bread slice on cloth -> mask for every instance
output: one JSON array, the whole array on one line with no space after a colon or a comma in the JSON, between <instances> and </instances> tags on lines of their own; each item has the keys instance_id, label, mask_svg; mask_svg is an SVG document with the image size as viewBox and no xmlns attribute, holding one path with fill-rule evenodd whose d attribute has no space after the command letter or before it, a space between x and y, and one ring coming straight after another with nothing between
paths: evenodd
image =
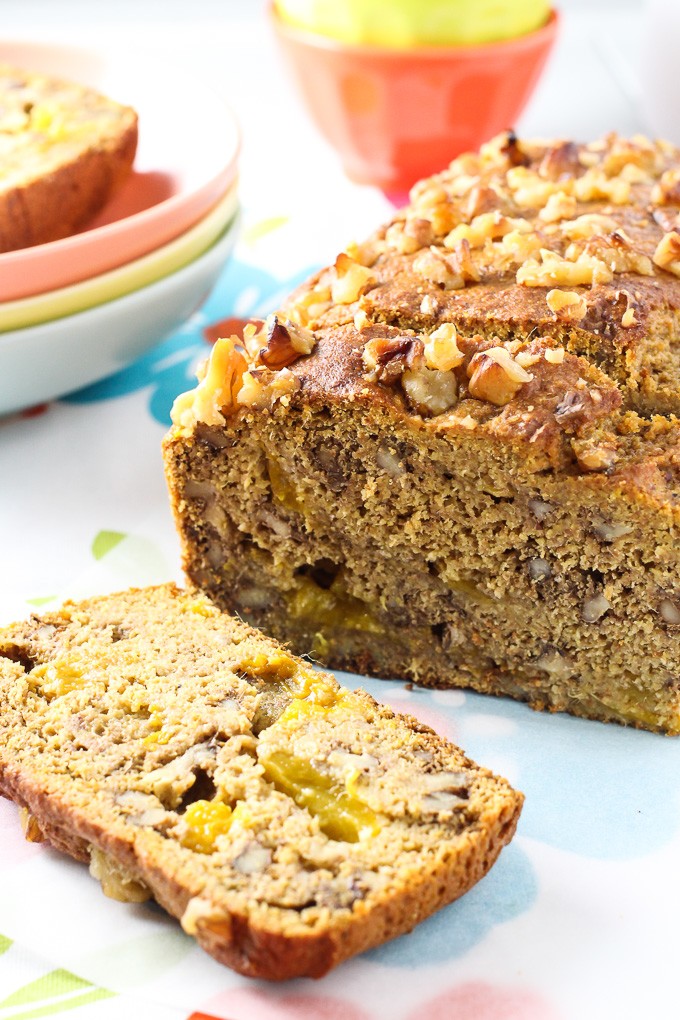
<instances>
[{"instance_id":1,"label":"bread slice on cloth","mask_svg":"<svg viewBox=\"0 0 680 1020\"><path fill-rule=\"evenodd\" d=\"M23 807L28 838L42 839L89 865L106 893L121 900L157 899L213 957L246 975L274 979L322 975L342 960L410 929L440 907L459 897L486 873L515 830L523 799L507 782L472 763L462 751L413 718L396 714L362 691L351 691L195 593L167 585L90 599L0 630L0 791Z\"/></svg>"}]
</instances>

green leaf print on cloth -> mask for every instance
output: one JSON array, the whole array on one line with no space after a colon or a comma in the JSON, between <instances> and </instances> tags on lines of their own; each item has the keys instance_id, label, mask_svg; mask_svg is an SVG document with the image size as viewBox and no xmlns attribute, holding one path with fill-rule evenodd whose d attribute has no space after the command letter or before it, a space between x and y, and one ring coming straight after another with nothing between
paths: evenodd
<instances>
[{"instance_id":1,"label":"green leaf print on cloth","mask_svg":"<svg viewBox=\"0 0 680 1020\"><path fill-rule=\"evenodd\" d=\"M3 1012L3 1020L31 1020L35 1018L51 1016L108 998L114 997L116 993L103 988L95 987L89 982L63 969L56 969L22 986L0 1002L0 1008ZM11 946L11 941L0 936L0 950L3 951ZM13 1007L19 1008L19 1012L5 1012ZM34 1008L20 1009L26 1006Z\"/></svg>"},{"instance_id":2,"label":"green leaf print on cloth","mask_svg":"<svg viewBox=\"0 0 680 1020\"><path fill-rule=\"evenodd\" d=\"M95 537L92 544L92 554L96 560L100 560L115 547L126 537L125 533L112 531L102 530Z\"/></svg>"}]
</instances>

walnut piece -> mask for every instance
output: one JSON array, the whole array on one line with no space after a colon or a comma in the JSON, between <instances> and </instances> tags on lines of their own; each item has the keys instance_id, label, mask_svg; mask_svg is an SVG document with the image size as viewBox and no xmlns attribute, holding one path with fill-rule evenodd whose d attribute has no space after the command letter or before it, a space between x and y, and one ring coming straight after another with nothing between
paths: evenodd
<instances>
[{"instance_id":1,"label":"walnut piece","mask_svg":"<svg viewBox=\"0 0 680 1020\"><path fill-rule=\"evenodd\" d=\"M575 262L583 253L601 260L615 273L633 273L645 276L654 276L652 261L647 254L635 249L631 241L622 230L615 230L606 236L594 235L582 244L578 242L571 242L565 253L565 258Z\"/></svg>"},{"instance_id":2,"label":"walnut piece","mask_svg":"<svg viewBox=\"0 0 680 1020\"><path fill-rule=\"evenodd\" d=\"M277 401L287 404L290 394L300 387L300 381L287 367L275 372L265 368L253 368L243 374L241 387L237 395L238 404L258 410L270 410Z\"/></svg>"},{"instance_id":3,"label":"walnut piece","mask_svg":"<svg viewBox=\"0 0 680 1020\"><path fill-rule=\"evenodd\" d=\"M680 233L675 230L665 234L663 238L659 241L653 256L653 262L661 268L680 277Z\"/></svg>"},{"instance_id":4,"label":"walnut piece","mask_svg":"<svg viewBox=\"0 0 680 1020\"><path fill-rule=\"evenodd\" d=\"M259 359L267 368L275 370L289 366L301 356L310 354L317 342L313 332L301 326L293 324L289 319L283 324L275 313L266 319L266 345L258 351Z\"/></svg>"},{"instance_id":5,"label":"walnut piece","mask_svg":"<svg viewBox=\"0 0 680 1020\"><path fill-rule=\"evenodd\" d=\"M502 406L510 402L522 386L534 377L518 364L504 347L495 347L474 355L468 366L467 372L469 379L468 387L470 395L477 399L489 401L497 406Z\"/></svg>"},{"instance_id":6,"label":"walnut piece","mask_svg":"<svg viewBox=\"0 0 680 1020\"><path fill-rule=\"evenodd\" d=\"M335 277L331 285L331 298L337 304L350 304L357 300L376 280L374 273L368 268L351 258L345 251L338 255L334 265Z\"/></svg>"},{"instance_id":7,"label":"walnut piece","mask_svg":"<svg viewBox=\"0 0 680 1020\"><path fill-rule=\"evenodd\" d=\"M546 302L549 308L555 315L558 320L579 322L585 317L587 310L587 304L584 297L573 291L564 291L557 289L551 289L546 296ZM546 360L551 360L546 352Z\"/></svg>"},{"instance_id":8,"label":"walnut piece","mask_svg":"<svg viewBox=\"0 0 680 1020\"><path fill-rule=\"evenodd\" d=\"M412 335L405 334L389 337L376 337L368 341L362 355L363 364L368 371L368 378L372 380L390 384L394 382L407 370L422 360L423 346L422 341Z\"/></svg>"},{"instance_id":9,"label":"walnut piece","mask_svg":"<svg viewBox=\"0 0 680 1020\"><path fill-rule=\"evenodd\" d=\"M182 430L190 431L199 421L209 425L223 425L226 417L238 409L237 395L241 387L242 377L248 366L245 357L236 349L237 337L219 339L214 345L208 361L202 371L202 377L195 389L179 395L174 402L171 412L172 422Z\"/></svg>"},{"instance_id":10,"label":"walnut piece","mask_svg":"<svg viewBox=\"0 0 680 1020\"><path fill-rule=\"evenodd\" d=\"M443 371L449 371L461 364L465 356L459 349L457 343L457 333L455 325L449 323L445 323L432 332L424 342L424 354L427 367Z\"/></svg>"},{"instance_id":11,"label":"walnut piece","mask_svg":"<svg viewBox=\"0 0 680 1020\"><path fill-rule=\"evenodd\" d=\"M409 402L416 411L423 415L439 415L450 409L457 402L457 381L453 372L443 371L422 367L415 369L408 370L401 376L401 384Z\"/></svg>"},{"instance_id":12,"label":"walnut piece","mask_svg":"<svg viewBox=\"0 0 680 1020\"><path fill-rule=\"evenodd\" d=\"M527 286L550 286L555 283L569 286L590 285L610 282L613 278L613 272L603 261L583 251L574 261L562 257L557 253L547 249L540 249L541 263L535 259L529 259L517 270L516 281Z\"/></svg>"}]
</instances>

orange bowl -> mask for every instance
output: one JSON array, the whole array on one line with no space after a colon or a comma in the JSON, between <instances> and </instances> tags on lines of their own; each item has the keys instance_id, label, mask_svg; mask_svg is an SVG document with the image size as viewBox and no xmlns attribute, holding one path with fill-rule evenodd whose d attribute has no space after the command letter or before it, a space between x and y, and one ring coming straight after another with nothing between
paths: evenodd
<instances>
[{"instance_id":1,"label":"orange bowl","mask_svg":"<svg viewBox=\"0 0 680 1020\"><path fill-rule=\"evenodd\" d=\"M356 182L375 185L390 193L405 192L419 179L443 169L455 156L480 144L500 131L512 126L531 95L555 40L559 22L558 14L553 10L545 25L533 32L509 40L473 46L423 46L404 50L344 44L322 35L304 31L288 25L271 6L270 17L278 42L318 129L339 154L347 175Z\"/></svg>"}]
</instances>

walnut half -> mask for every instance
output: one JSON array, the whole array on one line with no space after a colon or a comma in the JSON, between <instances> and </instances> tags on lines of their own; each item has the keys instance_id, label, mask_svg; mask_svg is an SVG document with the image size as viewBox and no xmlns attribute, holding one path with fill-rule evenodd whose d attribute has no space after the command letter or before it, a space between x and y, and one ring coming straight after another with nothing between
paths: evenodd
<instances>
[{"instance_id":1,"label":"walnut half","mask_svg":"<svg viewBox=\"0 0 680 1020\"><path fill-rule=\"evenodd\" d=\"M474 355L469 364L467 371L469 379L469 394L476 399L487 401L501 407L511 401L522 386L534 377L518 364L504 347L495 347Z\"/></svg>"}]
</instances>

